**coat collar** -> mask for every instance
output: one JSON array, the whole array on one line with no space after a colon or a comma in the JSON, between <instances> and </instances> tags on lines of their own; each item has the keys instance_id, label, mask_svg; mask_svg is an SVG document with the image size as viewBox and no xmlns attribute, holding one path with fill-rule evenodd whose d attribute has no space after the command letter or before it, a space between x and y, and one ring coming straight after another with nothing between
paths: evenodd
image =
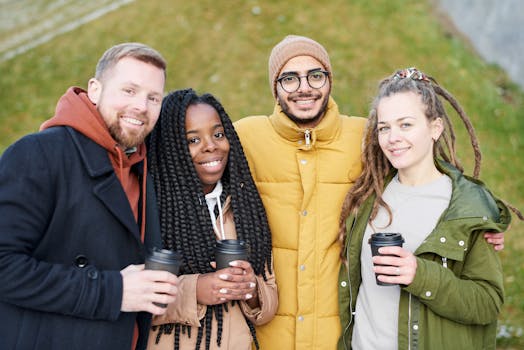
<instances>
[{"instance_id":1,"label":"coat collar","mask_svg":"<svg viewBox=\"0 0 524 350\"><path fill-rule=\"evenodd\" d=\"M126 195L109 160L107 152L104 148L94 142L82 134L69 127L65 127L70 134L88 175L95 180L93 187L93 192L113 215L140 241L140 233L138 225L134 218L132 210Z\"/></svg>"},{"instance_id":2,"label":"coat collar","mask_svg":"<svg viewBox=\"0 0 524 350\"><path fill-rule=\"evenodd\" d=\"M276 132L283 138L292 142L297 142L302 145L300 148L311 148L306 146L305 141L301 143L305 138L306 129L310 131L311 141L310 146L313 146L317 143L328 143L335 139L341 128L341 121L338 106L330 95L327 107L326 112L317 126L311 129L301 128L288 118L282 111L281 106L277 103L275 106L273 113L269 118Z\"/></svg>"}]
</instances>

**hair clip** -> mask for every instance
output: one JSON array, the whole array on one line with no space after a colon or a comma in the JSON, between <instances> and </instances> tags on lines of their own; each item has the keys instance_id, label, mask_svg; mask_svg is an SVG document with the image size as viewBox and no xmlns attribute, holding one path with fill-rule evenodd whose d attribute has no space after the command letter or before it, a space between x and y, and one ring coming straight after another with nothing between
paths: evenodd
<instances>
[{"instance_id":1,"label":"hair clip","mask_svg":"<svg viewBox=\"0 0 524 350\"><path fill-rule=\"evenodd\" d=\"M430 82L430 78L425 74L414 67L410 67L402 70L398 70L394 75L393 79L401 79L410 78L414 80L418 80L427 82L429 83Z\"/></svg>"}]
</instances>

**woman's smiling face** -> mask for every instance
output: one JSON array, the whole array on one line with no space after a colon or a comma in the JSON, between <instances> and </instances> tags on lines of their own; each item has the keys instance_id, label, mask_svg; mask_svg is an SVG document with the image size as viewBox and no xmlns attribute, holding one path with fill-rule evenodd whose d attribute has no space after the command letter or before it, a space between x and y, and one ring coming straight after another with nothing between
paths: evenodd
<instances>
[{"instance_id":1,"label":"woman's smiling face","mask_svg":"<svg viewBox=\"0 0 524 350\"><path fill-rule=\"evenodd\" d=\"M222 177L227 165L230 145L225 135L224 129L217 111L211 106L207 104L196 104L191 105L187 108L185 121L186 133L190 154L198 176L202 184L204 193L210 193L214 188L216 184Z\"/></svg>"},{"instance_id":2,"label":"woman's smiling face","mask_svg":"<svg viewBox=\"0 0 524 350\"><path fill-rule=\"evenodd\" d=\"M434 142L439 137L442 130L442 122L440 117L430 122L425 114L425 108L420 96L412 92L399 92L381 99L377 108L377 126L379 145L391 164L399 171L399 175L405 174L422 173L434 168L433 152Z\"/></svg>"}]
</instances>

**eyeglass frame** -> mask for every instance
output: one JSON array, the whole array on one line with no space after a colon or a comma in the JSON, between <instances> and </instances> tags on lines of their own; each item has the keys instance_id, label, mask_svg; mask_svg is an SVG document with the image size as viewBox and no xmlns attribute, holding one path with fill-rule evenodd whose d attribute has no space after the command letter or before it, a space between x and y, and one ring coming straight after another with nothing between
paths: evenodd
<instances>
[{"instance_id":1,"label":"eyeglass frame","mask_svg":"<svg viewBox=\"0 0 524 350\"><path fill-rule=\"evenodd\" d=\"M325 86L326 83L329 79L330 72L320 69L315 69L310 71L305 75L299 76L301 75L296 75L292 73L288 74L286 74L276 79L276 80L280 85L283 90L288 93L292 93L298 91L300 88L302 82L302 78L306 78L306 81L309 87L313 89L320 89ZM298 78L299 83L296 89L292 91L289 91L285 89L282 83L282 80L289 77L294 77ZM310 75L315 73L321 73L323 74L325 79L322 85L318 87L314 87L310 85L309 79Z\"/></svg>"}]
</instances>

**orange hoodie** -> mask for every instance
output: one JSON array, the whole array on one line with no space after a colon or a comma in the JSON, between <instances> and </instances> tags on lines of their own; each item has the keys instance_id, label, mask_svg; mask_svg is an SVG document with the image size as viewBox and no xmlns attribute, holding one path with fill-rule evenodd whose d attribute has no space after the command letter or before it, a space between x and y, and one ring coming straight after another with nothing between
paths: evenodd
<instances>
[{"instance_id":1,"label":"orange hoodie","mask_svg":"<svg viewBox=\"0 0 524 350\"><path fill-rule=\"evenodd\" d=\"M102 118L95 105L89 99L85 90L78 87L70 87L60 99L57 104L54 116L41 125L40 131L55 126L69 126L92 140L99 145L106 149L110 160L117 176L127 196L136 220L138 217L138 206L140 194L140 186L138 177L135 173L131 172L131 166L144 160L144 175L146 172L146 148L144 143L137 147L137 151L133 153L128 157L109 133L106 123ZM141 237L143 238L145 223L145 216L142 217ZM142 185L142 190L143 198L145 198L145 175ZM141 214L144 215L144 209Z\"/></svg>"}]
</instances>

